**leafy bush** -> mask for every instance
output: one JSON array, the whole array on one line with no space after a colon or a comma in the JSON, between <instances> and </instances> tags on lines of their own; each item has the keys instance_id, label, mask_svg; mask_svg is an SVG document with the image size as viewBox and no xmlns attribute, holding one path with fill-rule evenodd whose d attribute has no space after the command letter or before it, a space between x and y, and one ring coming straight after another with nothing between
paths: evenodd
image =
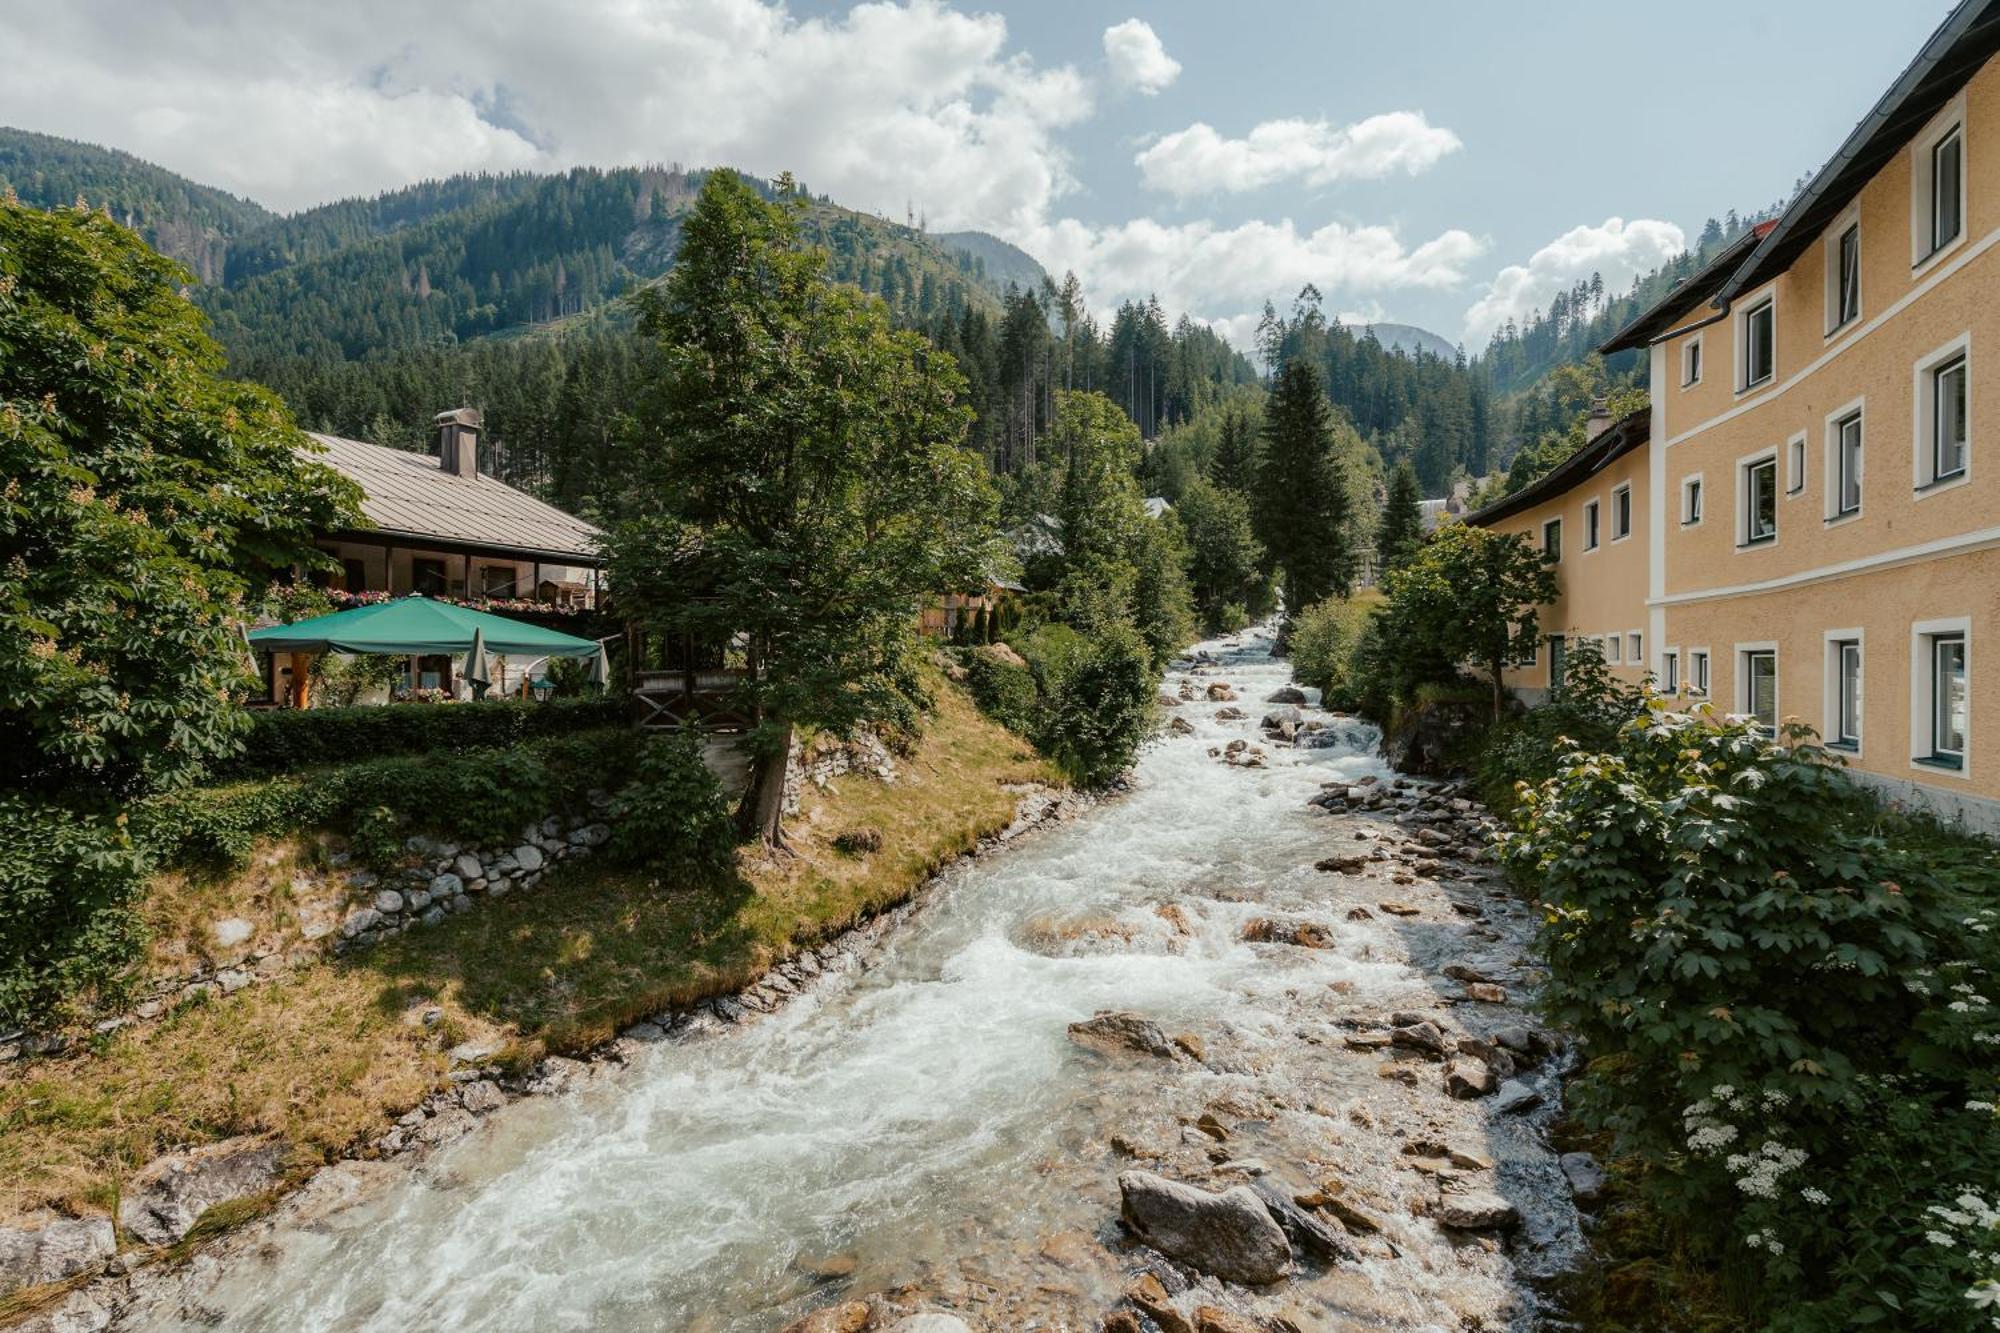
<instances>
[{"instance_id":1,"label":"leafy bush","mask_svg":"<svg viewBox=\"0 0 2000 1333\"><path fill-rule=\"evenodd\" d=\"M987 715L1023 737L1034 734L1039 712L1039 699L1034 676L1030 668L1008 661L989 650L973 650L966 658L967 686L976 704Z\"/></svg>"},{"instance_id":2,"label":"leafy bush","mask_svg":"<svg viewBox=\"0 0 2000 1333\"><path fill-rule=\"evenodd\" d=\"M1351 708L1357 692L1353 682L1355 654L1380 599L1357 595L1349 599L1329 598L1303 610L1290 626L1288 648L1295 676L1301 684L1319 688L1328 707Z\"/></svg>"},{"instance_id":3,"label":"leafy bush","mask_svg":"<svg viewBox=\"0 0 2000 1333\"><path fill-rule=\"evenodd\" d=\"M142 945L144 936L131 905L143 890L151 861L120 818L89 815L0 795L0 1031L54 1018L70 996L115 988L117 976Z\"/></svg>"},{"instance_id":4,"label":"leafy bush","mask_svg":"<svg viewBox=\"0 0 2000 1333\"><path fill-rule=\"evenodd\" d=\"M1654 1203L1738 1278L1766 1328L1815 1331L1863 1325L1961 1330L1991 1325L1978 1305L2000 1299L1994 1183L2000 1176L2000 1119L1996 1119L1995 908L1989 905L2000 876L1991 847L1950 860L1892 825L1801 728L1774 741L1746 721L1668 714L1652 699L1644 715L1620 728L1605 752L1569 751L1550 780L1523 793L1502 852L1509 869L1543 898L1548 1013L1579 1036L1592 1063L1576 1089L1578 1114L1643 1164Z\"/></svg>"},{"instance_id":5,"label":"leafy bush","mask_svg":"<svg viewBox=\"0 0 2000 1333\"><path fill-rule=\"evenodd\" d=\"M279 709L255 711L240 753L218 766L218 776L228 777L278 773L378 756L421 753L453 754L616 725L626 717L628 702L619 695L596 696L548 701L494 700L431 707L398 705L303 710Z\"/></svg>"},{"instance_id":6,"label":"leafy bush","mask_svg":"<svg viewBox=\"0 0 2000 1333\"><path fill-rule=\"evenodd\" d=\"M1052 622L1039 625L1029 632L1007 640L1028 664L1037 689L1044 697L1053 694L1088 649L1089 644L1083 635L1067 625Z\"/></svg>"},{"instance_id":7,"label":"leafy bush","mask_svg":"<svg viewBox=\"0 0 2000 1333\"><path fill-rule=\"evenodd\" d=\"M1137 632L1123 625L1105 631L1074 658L1048 699L1038 743L1080 786L1097 787L1109 783L1130 765L1146 735L1152 716L1155 682L1150 649Z\"/></svg>"},{"instance_id":8,"label":"leafy bush","mask_svg":"<svg viewBox=\"0 0 2000 1333\"><path fill-rule=\"evenodd\" d=\"M647 739L639 753L636 779L616 796L611 839L605 851L618 862L657 871L714 874L731 864L736 838L728 803L717 779L703 761L699 738L690 730Z\"/></svg>"},{"instance_id":9,"label":"leafy bush","mask_svg":"<svg viewBox=\"0 0 2000 1333\"><path fill-rule=\"evenodd\" d=\"M1536 785L1556 775L1563 757L1576 746L1594 752L1611 747L1621 726L1643 711L1643 692L1612 675L1595 645L1585 639L1577 644L1565 667L1563 686L1538 707L1508 716L1490 728L1475 766L1475 776L1487 805L1502 812L1512 807L1517 783Z\"/></svg>"}]
</instances>

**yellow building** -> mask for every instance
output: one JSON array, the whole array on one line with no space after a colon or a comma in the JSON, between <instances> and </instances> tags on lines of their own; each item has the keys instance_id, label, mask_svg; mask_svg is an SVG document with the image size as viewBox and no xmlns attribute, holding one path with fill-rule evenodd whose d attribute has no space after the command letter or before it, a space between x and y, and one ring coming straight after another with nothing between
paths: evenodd
<instances>
[{"instance_id":1,"label":"yellow building","mask_svg":"<svg viewBox=\"0 0 2000 1333\"><path fill-rule=\"evenodd\" d=\"M1505 683L1521 698L1536 703L1559 681L1567 655L1579 639L1594 641L1614 674L1636 685L1649 670L1648 583L1649 510L1652 484L1649 469L1650 417L1643 411L1614 422L1600 410L1591 420L1586 446L1519 491L1466 517L1468 523L1522 536L1553 558L1560 593L1557 600L1542 609L1540 639L1534 661L1505 673Z\"/></svg>"},{"instance_id":2,"label":"yellow building","mask_svg":"<svg viewBox=\"0 0 2000 1333\"><path fill-rule=\"evenodd\" d=\"M1600 349L1646 349L1650 357L1651 410L1645 461L1644 660L1664 686L1702 695L1771 725L1797 717L1846 754L1853 768L1889 793L1989 829L2000 829L2000 693L1994 690L2000 618L2000 414L1981 409L2000 334L2000 67L2000 3L1970 0L1955 11L1824 168L1777 219L1756 229ZM1579 587L1595 570L1565 568L1566 621L1619 613L1629 567L1617 567L1617 589Z\"/></svg>"}]
</instances>

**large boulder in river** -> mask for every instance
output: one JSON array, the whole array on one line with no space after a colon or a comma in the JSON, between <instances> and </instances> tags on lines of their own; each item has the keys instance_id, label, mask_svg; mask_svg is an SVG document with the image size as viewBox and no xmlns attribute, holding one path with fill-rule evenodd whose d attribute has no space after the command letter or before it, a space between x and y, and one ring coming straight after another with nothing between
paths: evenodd
<instances>
[{"instance_id":1,"label":"large boulder in river","mask_svg":"<svg viewBox=\"0 0 2000 1333\"><path fill-rule=\"evenodd\" d=\"M128 1232L149 1244L170 1244L182 1238L207 1209L219 1204L254 1196L273 1188L279 1181L285 1153L284 1144L245 1136L153 1160L125 1188L119 1211L120 1224Z\"/></svg>"},{"instance_id":2,"label":"large boulder in river","mask_svg":"<svg viewBox=\"0 0 2000 1333\"><path fill-rule=\"evenodd\" d=\"M1274 704L1303 705L1308 702L1306 694L1299 687L1288 685L1280 688L1268 697L1267 701Z\"/></svg>"},{"instance_id":3,"label":"large boulder in river","mask_svg":"<svg viewBox=\"0 0 2000 1333\"><path fill-rule=\"evenodd\" d=\"M1236 693L1231 685L1225 682L1213 682L1207 686L1206 695L1209 701L1216 702L1234 702L1237 698Z\"/></svg>"},{"instance_id":4,"label":"large boulder in river","mask_svg":"<svg viewBox=\"0 0 2000 1333\"><path fill-rule=\"evenodd\" d=\"M1216 1194L1144 1171L1128 1171L1118 1176L1123 1221L1140 1239L1165 1254L1224 1280L1256 1285L1275 1283L1291 1272L1291 1248L1285 1233L1255 1192L1243 1185Z\"/></svg>"},{"instance_id":5,"label":"large boulder in river","mask_svg":"<svg viewBox=\"0 0 2000 1333\"><path fill-rule=\"evenodd\" d=\"M1156 1022L1131 1011L1101 1011L1090 1019L1071 1024L1067 1030L1072 1041L1103 1053L1133 1052L1169 1059L1177 1058L1180 1051Z\"/></svg>"}]
</instances>

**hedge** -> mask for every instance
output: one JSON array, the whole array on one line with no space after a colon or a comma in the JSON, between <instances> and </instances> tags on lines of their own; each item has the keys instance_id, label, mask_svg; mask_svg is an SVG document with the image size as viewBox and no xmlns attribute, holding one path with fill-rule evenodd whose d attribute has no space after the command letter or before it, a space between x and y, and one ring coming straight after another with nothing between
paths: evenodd
<instances>
[{"instance_id":1,"label":"hedge","mask_svg":"<svg viewBox=\"0 0 2000 1333\"><path fill-rule=\"evenodd\" d=\"M256 711L240 753L215 766L213 777L223 779L281 773L379 756L430 753L460 753L615 725L626 720L629 701L616 694L541 702L511 699L449 704L400 704L323 709Z\"/></svg>"}]
</instances>

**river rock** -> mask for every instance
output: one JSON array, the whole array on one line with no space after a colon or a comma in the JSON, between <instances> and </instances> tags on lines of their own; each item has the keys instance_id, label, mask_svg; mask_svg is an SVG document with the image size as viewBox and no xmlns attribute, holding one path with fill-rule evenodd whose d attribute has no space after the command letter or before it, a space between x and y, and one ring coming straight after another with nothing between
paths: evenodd
<instances>
[{"instance_id":1,"label":"river rock","mask_svg":"<svg viewBox=\"0 0 2000 1333\"><path fill-rule=\"evenodd\" d=\"M1224 1280L1260 1285L1282 1280L1291 1271L1291 1251L1286 1235L1257 1194L1244 1185L1215 1194L1144 1171L1127 1171L1118 1176L1123 1220L1141 1239L1163 1253Z\"/></svg>"},{"instance_id":2,"label":"river rock","mask_svg":"<svg viewBox=\"0 0 2000 1333\"><path fill-rule=\"evenodd\" d=\"M1482 1097L1492 1093L1496 1085L1495 1075L1484 1063L1470 1059L1458 1059L1450 1062L1445 1071L1445 1087L1448 1094L1454 1098L1467 1099Z\"/></svg>"},{"instance_id":3,"label":"river rock","mask_svg":"<svg viewBox=\"0 0 2000 1333\"><path fill-rule=\"evenodd\" d=\"M1325 873L1338 873L1351 874L1358 873L1366 867L1371 859L1370 854L1365 852L1343 853L1321 859L1315 863L1315 869Z\"/></svg>"},{"instance_id":4,"label":"river rock","mask_svg":"<svg viewBox=\"0 0 2000 1333\"><path fill-rule=\"evenodd\" d=\"M935 1312L926 1312L904 1317L888 1327L885 1333L973 1333L971 1325L955 1315Z\"/></svg>"},{"instance_id":5,"label":"river rock","mask_svg":"<svg viewBox=\"0 0 2000 1333\"><path fill-rule=\"evenodd\" d=\"M161 1158L145 1166L124 1190L119 1213L120 1224L129 1233L150 1244L170 1244L185 1235L208 1207L259 1194L273 1187L279 1179L285 1152L283 1143L244 1136Z\"/></svg>"},{"instance_id":6,"label":"river rock","mask_svg":"<svg viewBox=\"0 0 2000 1333\"><path fill-rule=\"evenodd\" d=\"M1519 1113L1533 1108L1542 1101L1541 1094L1528 1084L1520 1080L1508 1079L1500 1087L1492 1108L1497 1113Z\"/></svg>"},{"instance_id":7,"label":"river rock","mask_svg":"<svg viewBox=\"0 0 2000 1333\"><path fill-rule=\"evenodd\" d=\"M1180 1052L1161 1027L1154 1021L1129 1011L1101 1011L1090 1019L1071 1024L1067 1029L1070 1039L1088 1048L1107 1053L1129 1051L1167 1059L1175 1059Z\"/></svg>"},{"instance_id":8,"label":"river rock","mask_svg":"<svg viewBox=\"0 0 2000 1333\"><path fill-rule=\"evenodd\" d=\"M378 892L371 902L375 910L385 915L400 913L404 907L404 899L402 893L392 889L385 889Z\"/></svg>"},{"instance_id":9,"label":"river rock","mask_svg":"<svg viewBox=\"0 0 2000 1333\"><path fill-rule=\"evenodd\" d=\"M870 1318L870 1310L865 1302L853 1301L816 1310L786 1326L780 1333L860 1333L867 1328Z\"/></svg>"},{"instance_id":10,"label":"river rock","mask_svg":"<svg viewBox=\"0 0 2000 1333\"><path fill-rule=\"evenodd\" d=\"M94 1268L112 1257L117 1247L110 1217L69 1218L47 1215L34 1219L33 1225L0 1228L0 1293L18 1287L59 1281Z\"/></svg>"},{"instance_id":11,"label":"river rock","mask_svg":"<svg viewBox=\"0 0 2000 1333\"><path fill-rule=\"evenodd\" d=\"M1464 1230L1486 1230L1510 1227L1519 1221L1516 1207L1490 1190L1475 1190L1462 1193L1452 1193L1441 1196L1438 1211L1438 1220L1447 1227Z\"/></svg>"},{"instance_id":12,"label":"river rock","mask_svg":"<svg viewBox=\"0 0 2000 1333\"><path fill-rule=\"evenodd\" d=\"M1427 1020L1420 1020L1415 1022L1397 1025L1391 1029L1390 1038L1393 1045L1441 1056L1446 1049L1446 1040L1443 1032L1436 1024Z\"/></svg>"},{"instance_id":13,"label":"river rock","mask_svg":"<svg viewBox=\"0 0 2000 1333\"><path fill-rule=\"evenodd\" d=\"M1607 1179L1592 1154L1585 1152L1572 1152L1560 1155L1559 1165L1569 1185L1573 1197L1580 1202L1593 1202L1601 1196Z\"/></svg>"},{"instance_id":14,"label":"river rock","mask_svg":"<svg viewBox=\"0 0 2000 1333\"><path fill-rule=\"evenodd\" d=\"M1294 705L1303 705L1308 702L1307 697L1301 689L1295 686L1288 685L1279 688L1268 697L1267 702L1275 704Z\"/></svg>"},{"instance_id":15,"label":"river rock","mask_svg":"<svg viewBox=\"0 0 2000 1333\"><path fill-rule=\"evenodd\" d=\"M1358 1261L1359 1256L1347 1239L1337 1228L1328 1225L1297 1204L1291 1192L1269 1179L1260 1177L1249 1186L1260 1198L1291 1242L1302 1252L1322 1262L1341 1260Z\"/></svg>"},{"instance_id":16,"label":"river rock","mask_svg":"<svg viewBox=\"0 0 2000 1333\"><path fill-rule=\"evenodd\" d=\"M1235 702L1237 696L1232 686L1225 682L1213 682L1207 686L1206 694L1209 701L1216 702Z\"/></svg>"},{"instance_id":17,"label":"river rock","mask_svg":"<svg viewBox=\"0 0 2000 1333\"><path fill-rule=\"evenodd\" d=\"M1171 732L1178 735L1191 735L1195 733L1195 728L1185 717L1175 716L1169 719L1168 727Z\"/></svg>"},{"instance_id":18,"label":"river rock","mask_svg":"<svg viewBox=\"0 0 2000 1333\"><path fill-rule=\"evenodd\" d=\"M446 872L429 879L426 889L434 899L451 897L464 890L465 880L455 873Z\"/></svg>"},{"instance_id":19,"label":"river rock","mask_svg":"<svg viewBox=\"0 0 2000 1333\"><path fill-rule=\"evenodd\" d=\"M1241 1315L1210 1305L1200 1305L1194 1310L1192 1318L1194 1333L1265 1333L1266 1326Z\"/></svg>"},{"instance_id":20,"label":"river rock","mask_svg":"<svg viewBox=\"0 0 2000 1333\"><path fill-rule=\"evenodd\" d=\"M353 939L381 922L381 914L372 907L357 908L345 918L340 928L340 932L344 938Z\"/></svg>"},{"instance_id":21,"label":"river rock","mask_svg":"<svg viewBox=\"0 0 2000 1333\"><path fill-rule=\"evenodd\" d=\"M1330 928L1311 922L1292 922L1276 921L1266 918L1255 918L1244 927L1243 937L1246 941L1260 943L1274 943L1314 949L1332 948L1336 944Z\"/></svg>"},{"instance_id":22,"label":"river rock","mask_svg":"<svg viewBox=\"0 0 2000 1333\"><path fill-rule=\"evenodd\" d=\"M1243 710L1232 707L1226 707L1216 712L1215 719L1219 721L1238 721L1245 720L1248 715Z\"/></svg>"},{"instance_id":23,"label":"river rock","mask_svg":"<svg viewBox=\"0 0 2000 1333\"><path fill-rule=\"evenodd\" d=\"M531 843L523 843L513 850L512 855L519 869L525 873L532 873L541 869L546 861L542 848Z\"/></svg>"}]
</instances>

